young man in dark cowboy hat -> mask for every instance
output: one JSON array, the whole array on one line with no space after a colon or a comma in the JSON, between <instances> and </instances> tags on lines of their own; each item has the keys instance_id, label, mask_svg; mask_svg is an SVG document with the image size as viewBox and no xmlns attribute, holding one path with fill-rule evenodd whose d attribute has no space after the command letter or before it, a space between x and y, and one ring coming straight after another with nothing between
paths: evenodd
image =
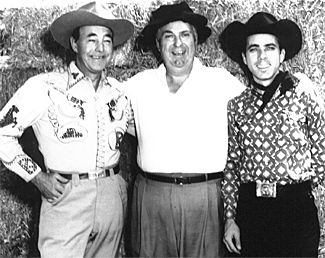
<instances>
[{"instance_id":1,"label":"young man in dark cowboy hat","mask_svg":"<svg viewBox=\"0 0 325 258\"><path fill-rule=\"evenodd\" d=\"M288 19L278 20L269 13L260 12L253 15L246 24L236 21L227 26L220 36L221 46L227 54L244 68L250 81L249 87L239 96L231 100L228 105L228 156L222 189L225 206L225 230L224 241L229 251L240 254L244 257L317 257L320 231L317 213L311 189L311 184L316 184L324 179L325 143L325 123L324 106L316 87L310 82L309 88L297 95L297 87L302 81L288 72L281 71L280 67L283 62L292 58L298 53L302 45L302 35L298 25Z\"/></svg>"},{"instance_id":2,"label":"young man in dark cowboy hat","mask_svg":"<svg viewBox=\"0 0 325 258\"><path fill-rule=\"evenodd\" d=\"M66 48L71 48L76 54L76 61L70 64L67 71L63 73L47 73L30 78L17 92L0 113L0 157L4 165L27 181L34 183L42 193L42 201L39 230L39 249L42 257L64 258L91 257L114 257L118 254L124 222L126 203L126 183L119 174L119 144L127 128L130 110L128 101L115 79L105 77L104 69L110 62L115 47L124 43L133 35L134 27L130 21L114 18L105 7L92 1L76 10L64 14L54 21L50 28L55 40ZM36 162L24 153L17 140L28 126L33 127L41 151L43 155L47 171L41 171Z\"/></svg>"},{"instance_id":3,"label":"young man in dark cowboy hat","mask_svg":"<svg viewBox=\"0 0 325 258\"><path fill-rule=\"evenodd\" d=\"M226 109L227 101L244 90L244 86L234 77L224 69L203 66L195 56L197 45L205 42L211 33L205 17L193 12L185 2L176 4L164 5L153 12L149 23L142 31L139 43L150 49L157 49L163 63L156 69L148 70L136 75L127 81L131 102L135 117L136 131L139 142L137 160L141 170L135 181L132 212L132 247L135 255L142 257L222 257L225 251L223 242L222 205L220 192L222 172L226 158L227 142Z\"/></svg>"}]
</instances>

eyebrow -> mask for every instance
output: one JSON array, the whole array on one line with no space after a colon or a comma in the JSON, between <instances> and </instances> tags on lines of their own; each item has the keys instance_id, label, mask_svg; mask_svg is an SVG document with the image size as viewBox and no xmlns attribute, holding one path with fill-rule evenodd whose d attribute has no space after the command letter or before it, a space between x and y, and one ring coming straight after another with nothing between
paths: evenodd
<instances>
[{"instance_id":1,"label":"eyebrow","mask_svg":"<svg viewBox=\"0 0 325 258\"><path fill-rule=\"evenodd\" d=\"M174 35L174 32L170 30L164 30L163 32L162 30L162 35L166 33L173 33ZM187 30L180 31L180 33L188 32L192 33L192 31L188 29L189 30L185 29Z\"/></svg>"},{"instance_id":2,"label":"eyebrow","mask_svg":"<svg viewBox=\"0 0 325 258\"><path fill-rule=\"evenodd\" d=\"M85 37L90 38L88 37L99 36L95 33L90 32L90 33ZM108 33L104 35L104 37L108 37L113 38L113 35Z\"/></svg>"},{"instance_id":3,"label":"eyebrow","mask_svg":"<svg viewBox=\"0 0 325 258\"><path fill-rule=\"evenodd\" d=\"M272 46L276 47L279 46L275 43L268 43L262 46L264 47L268 47ZM252 44L248 45L247 48L248 49L252 48L257 47L257 48L261 46L257 44L252 43L254 44Z\"/></svg>"}]
</instances>

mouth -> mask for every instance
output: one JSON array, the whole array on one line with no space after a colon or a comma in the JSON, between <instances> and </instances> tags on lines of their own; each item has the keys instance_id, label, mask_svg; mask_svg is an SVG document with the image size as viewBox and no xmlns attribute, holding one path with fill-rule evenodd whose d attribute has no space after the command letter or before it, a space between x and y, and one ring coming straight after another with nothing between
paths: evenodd
<instances>
[{"instance_id":1,"label":"mouth","mask_svg":"<svg viewBox=\"0 0 325 258\"><path fill-rule=\"evenodd\" d=\"M260 70L267 70L270 66L270 64L266 63L259 63L261 64L256 64L256 67Z\"/></svg>"},{"instance_id":2,"label":"mouth","mask_svg":"<svg viewBox=\"0 0 325 258\"><path fill-rule=\"evenodd\" d=\"M97 60L101 60L106 58L106 56L90 56L91 58Z\"/></svg>"},{"instance_id":3,"label":"mouth","mask_svg":"<svg viewBox=\"0 0 325 258\"><path fill-rule=\"evenodd\" d=\"M183 56L186 52L185 50L177 50L179 51L174 51L171 53L175 56L179 57Z\"/></svg>"}]
</instances>

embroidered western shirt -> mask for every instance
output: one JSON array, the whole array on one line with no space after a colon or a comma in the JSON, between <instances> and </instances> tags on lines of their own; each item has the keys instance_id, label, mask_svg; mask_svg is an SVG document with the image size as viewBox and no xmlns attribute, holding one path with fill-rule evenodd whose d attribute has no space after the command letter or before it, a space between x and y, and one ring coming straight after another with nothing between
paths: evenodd
<instances>
[{"instance_id":1,"label":"embroidered western shirt","mask_svg":"<svg viewBox=\"0 0 325 258\"><path fill-rule=\"evenodd\" d=\"M208 173L222 171L225 165L227 154L227 102L232 98L240 94L246 87L224 69L212 67L204 67L199 60L195 59L191 74L176 93L170 93L166 79L166 67L162 64L158 69L147 70L136 75L127 81L125 86L129 95L134 114L137 135L139 144L137 157L140 168L148 172L171 173L175 172L188 173Z\"/></svg>"},{"instance_id":2,"label":"embroidered western shirt","mask_svg":"<svg viewBox=\"0 0 325 258\"><path fill-rule=\"evenodd\" d=\"M119 147L123 136L127 129L130 112L129 102L120 87L119 82L112 78L104 78L104 72L96 92L91 80L83 75L76 66L75 63L71 63L68 70L64 73L57 73L53 72L38 75L31 78L15 93L0 113L0 158L5 166L19 175L28 182L41 171L40 167L28 156L24 153L17 140L28 126L32 126L39 144L39 148L44 157L44 161L47 168L60 171L83 173L113 166L118 162L120 154Z\"/></svg>"},{"instance_id":3,"label":"embroidered western shirt","mask_svg":"<svg viewBox=\"0 0 325 258\"><path fill-rule=\"evenodd\" d=\"M316 88L309 80L310 86L299 97L295 90L300 81L292 75L294 82L294 88L281 95L278 88L272 99L261 112L256 113L262 102L262 96L252 87L247 89L239 96L228 102L228 157L224 175L222 191L224 202L226 218L235 218L237 203L240 193L240 184L251 182L275 182L280 185L292 184L309 180L316 183L324 178L325 146L325 124L324 103Z\"/></svg>"}]
</instances>

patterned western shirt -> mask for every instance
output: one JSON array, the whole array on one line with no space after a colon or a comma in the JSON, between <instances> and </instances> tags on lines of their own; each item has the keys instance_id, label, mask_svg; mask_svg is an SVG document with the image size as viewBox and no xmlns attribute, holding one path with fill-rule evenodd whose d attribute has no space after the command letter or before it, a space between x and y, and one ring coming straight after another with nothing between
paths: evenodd
<instances>
[{"instance_id":1,"label":"patterned western shirt","mask_svg":"<svg viewBox=\"0 0 325 258\"><path fill-rule=\"evenodd\" d=\"M39 144L39 148L44 157L44 161L47 168L60 171L83 173L114 166L118 163L120 155L119 147L124 134L127 130L129 117L131 113L128 99L120 88L120 84L116 79L105 77L103 72L96 92L91 80L84 75L73 62L69 67L68 71L61 73L54 72L41 74L30 78L14 95L0 112L0 159L6 167L21 176L24 180L29 181L41 171L40 167L26 154L18 143L18 139L27 127L32 126Z\"/></svg>"},{"instance_id":2,"label":"patterned western shirt","mask_svg":"<svg viewBox=\"0 0 325 258\"><path fill-rule=\"evenodd\" d=\"M316 183L323 179L325 155L325 126L324 103L315 86L307 79L310 84L306 90L300 94L296 93L297 85L303 82L293 76L294 88L280 95L280 85L271 100L261 112L256 113L262 103L262 95L252 87L248 88L240 95L229 101L228 106L228 154L227 163L224 173L222 192L224 200L226 219L235 218L240 184L251 182L275 182L280 185L292 184L309 180Z\"/></svg>"}]
</instances>

